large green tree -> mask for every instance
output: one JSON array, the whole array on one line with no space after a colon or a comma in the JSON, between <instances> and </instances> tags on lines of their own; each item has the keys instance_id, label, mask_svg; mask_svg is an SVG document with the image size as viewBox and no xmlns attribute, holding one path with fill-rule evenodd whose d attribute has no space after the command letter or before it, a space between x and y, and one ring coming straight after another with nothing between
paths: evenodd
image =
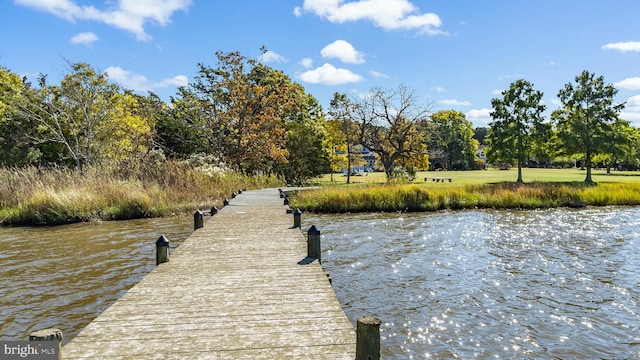
<instances>
[{"instance_id":1,"label":"large green tree","mask_svg":"<svg viewBox=\"0 0 640 360\"><path fill-rule=\"evenodd\" d=\"M384 90L380 88L372 88L365 97L355 103L352 109L353 119L357 121L360 129L360 143L364 146L378 155L383 166L388 182L393 178L395 162L401 159L412 160L426 157L426 148L424 139L423 124L427 121L430 110L430 105L421 102L415 92L402 85L396 90Z\"/></svg>"},{"instance_id":2,"label":"large green tree","mask_svg":"<svg viewBox=\"0 0 640 360\"><path fill-rule=\"evenodd\" d=\"M440 163L443 168L450 170L467 170L473 168L478 141L473 138L474 134L471 121L466 120L465 114L461 112L453 110L442 110L431 115L432 131L436 131L431 137L430 148L430 160L432 164L436 162L436 153L440 158Z\"/></svg>"},{"instance_id":3,"label":"large green tree","mask_svg":"<svg viewBox=\"0 0 640 360\"><path fill-rule=\"evenodd\" d=\"M605 84L604 78L596 75L585 70L579 75L575 77L575 83L568 83L558 92L558 97L563 107L552 113L552 118L556 125L558 138L561 143L563 151L568 155L577 154L584 154L586 173L585 182L592 182L592 156L605 151L605 145L613 125L617 120L620 111L624 108L624 104L614 104L614 100L617 90L612 84Z\"/></svg>"},{"instance_id":4,"label":"large green tree","mask_svg":"<svg viewBox=\"0 0 640 360\"><path fill-rule=\"evenodd\" d=\"M548 137L548 126L544 124L544 119L542 114L545 110L542 100L543 92L534 89L531 83L523 79L519 79L512 83L508 89L502 92L502 98L495 98L491 101L493 108L491 115L493 120L490 124L490 128L488 136L490 144L487 154L489 162L517 163L518 172L517 183L523 183L522 172L522 165L529 160L535 145Z\"/></svg>"}]
</instances>

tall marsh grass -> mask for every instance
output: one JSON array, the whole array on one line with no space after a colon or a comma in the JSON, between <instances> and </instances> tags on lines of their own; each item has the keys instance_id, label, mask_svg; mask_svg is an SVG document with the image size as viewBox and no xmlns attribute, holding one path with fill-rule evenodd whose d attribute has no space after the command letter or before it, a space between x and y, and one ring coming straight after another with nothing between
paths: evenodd
<instances>
[{"instance_id":1,"label":"tall marsh grass","mask_svg":"<svg viewBox=\"0 0 640 360\"><path fill-rule=\"evenodd\" d=\"M291 198L290 206L303 210L324 213L369 212L379 211L388 212L402 211L406 212L469 209L480 208L527 209L558 207L574 207L620 205L640 205L640 183L603 183L595 185L580 183L551 183L536 182L528 184L507 183L435 188L418 185L377 185L353 187L330 187L313 190L297 192Z\"/></svg>"},{"instance_id":2,"label":"tall marsh grass","mask_svg":"<svg viewBox=\"0 0 640 360\"><path fill-rule=\"evenodd\" d=\"M226 172L207 172L195 167L184 164L167 161L145 167L134 175L123 176L119 169L103 167L93 167L80 174L72 170L58 168L43 170L36 167L0 169L0 224L9 225L23 225L58 224L97 220L109 220L164 216L202 209L208 209L215 205L221 208L223 199L229 197L232 192L245 188L250 189L282 186L282 181L274 177L248 176Z\"/></svg>"}]
</instances>

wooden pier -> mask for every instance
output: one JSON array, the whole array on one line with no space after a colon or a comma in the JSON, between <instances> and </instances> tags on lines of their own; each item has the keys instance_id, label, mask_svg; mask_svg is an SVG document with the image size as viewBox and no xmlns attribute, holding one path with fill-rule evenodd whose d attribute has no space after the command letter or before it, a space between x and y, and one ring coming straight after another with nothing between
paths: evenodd
<instances>
[{"instance_id":1,"label":"wooden pier","mask_svg":"<svg viewBox=\"0 0 640 360\"><path fill-rule=\"evenodd\" d=\"M243 192L215 215L205 219L204 226L196 231L170 254L169 261L161 264L86 327L62 349L63 359L350 359L354 359L356 351L356 333L343 311L319 262L307 258L306 230L293 227L293 215L287 213L277 188Z\"/></svg>"}]
</instances>

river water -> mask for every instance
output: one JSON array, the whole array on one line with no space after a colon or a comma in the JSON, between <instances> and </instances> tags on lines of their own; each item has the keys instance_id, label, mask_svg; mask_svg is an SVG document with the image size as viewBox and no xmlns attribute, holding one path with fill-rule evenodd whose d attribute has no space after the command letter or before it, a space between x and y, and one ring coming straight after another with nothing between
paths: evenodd
<instances>
[{"instance_id":1,"label":"river water","mask_svg":"<svg viewBox=\"0 0 640 360\"><path fill-rule=\"evenodd\" d=\"M332 277L335 291L351 321L368 314L381 318L382 357L396 359L454 358L541 359L628 359L640 357L640 208L598 208L577 210L563 209L528 211L472 211L413 214L313 215L305 216L305 226L316 225L322 232L323 266Z\"/></svg>"},{"instance_id":2,"label":"river water","mask_svg":"<svg viewBox=\"0 0 640 360\"><path fill-rule=\"evenodd\" d=\"M0 340L25 340L32 331L52 327L60 328L64 334L63 343L67 342L83 328L155 267L155 242L161 234L170 239L170 247L178 246L193 230L193 218L188 216L165 218L78 224L49 227L0 227Z\"/></svg>"},{"instance_id":3,"label":"river water","mask_svg":"<svg viewBox=\"0 0 640 360\"><path fill-rule=\"evenodd\" d=\"M640 358L640 208L598 208L577 210L561 209L530 211L470 211L409 214L303 215L303 230L314 224L322 231L323 265L332 278L338 298L352 322L366 314L381 318L382 354L385 359L465 358L530 359L612 358L619 359ZM162 233L177 247L193 230L193 217L184 217L31 228L0 228L0 340L22 340L33 330L57 326L64 332L66 342L155 267L155 241Z\"/></svg>"}]
</instances>

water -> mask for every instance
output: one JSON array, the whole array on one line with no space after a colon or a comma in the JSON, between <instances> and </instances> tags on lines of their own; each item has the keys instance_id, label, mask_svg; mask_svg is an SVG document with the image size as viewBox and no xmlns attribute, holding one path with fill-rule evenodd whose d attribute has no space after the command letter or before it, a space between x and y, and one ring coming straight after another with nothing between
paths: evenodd
<instances>
[{"instance_id":1,"label":"water","mask_svg":"<svg viewBox=\"0 0 640 360\"><path fill-rule=\"evenodd\" d=\"M580 210L560 209L533 211L473 211L418 214L305 215L303 229L314 223L322 231L323 265L332 278L337 295L351 321L366 315L373 315L381 319L382 357L395 359L458 358L534 359L613 358L619 359L640 358L640 208L601 208Z\"/></svg>"},{"instance_id":2,"label":"water","mask_svg":"<svg viewBox=\"0 0 640 360\"><path fill-rule=\"evenodd\" d=\"M538 211L474 211L415 214L303 215L303 230L315 223L322 232L324 267L332 277L337 296L352 322L365 315L374 315L382 320L382 356L387 359L463 358L532 359L561 358L640 358L640 208L600 208L579 210L561 209ZM0 228L0 340L23 340L32 330L58 326L65 335L65 343L155 267L155 241L161 233L167 236L174 247L192 232L193 218L187 217L34 228Z\"/></svg>"},{"instance_id":3,"label":"water","mask_svg":"<svg viewBox=\"0 0 640 360\"><path fill-rule=\"evenodd\" d=\"M90 224L86 223L52 227L38 227L0 228L0 340L25 340L31 331L57 326L64 334L63 344L67 342L83 328L155 267L155 242L162 233L170 240L172 248L178 245L193 231L193 217L158 218Z\"/></svg>"}]
</instances>

